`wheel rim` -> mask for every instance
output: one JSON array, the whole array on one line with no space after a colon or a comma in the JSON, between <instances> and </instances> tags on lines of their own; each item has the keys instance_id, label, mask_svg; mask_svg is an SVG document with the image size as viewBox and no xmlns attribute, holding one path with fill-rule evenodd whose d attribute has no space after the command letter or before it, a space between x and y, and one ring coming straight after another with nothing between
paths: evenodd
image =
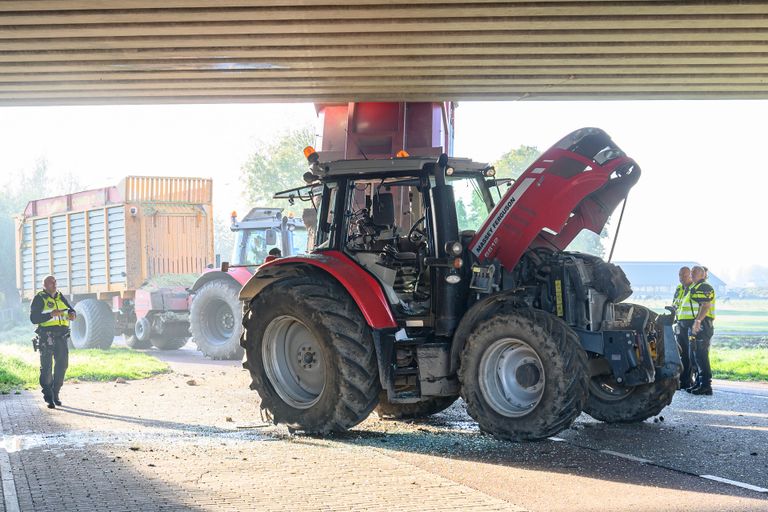
<instances>
[{"instance_id":1,"label":"wheel rim","mask_svg":"<svg viewBox=\"0 0 768 512\"><path fill-rule=\"evenodd\" d=\"M217 300L211 303L204 314L208 341L215 345L222 345L229 341L234 333L235 323L235 317L231 307L225 301Z\"/></svg>"},{"instance_id":2,"label":"wheel rim","mask_svg":"<svg viewBox=\"0 0 768 512\"><path fill-rule=\"evenodd\" d=\"M297 409L308 409L318 402L325 387L325 364L320 345L306 326L295 318L288 316L280 316L271 321L265 331L262 346L262 357L266 374L275 390L285 403Z\"/></svg>"},{"instance_id":3,"label":"wheel rim","mask_svg":"<svg viewBox=\"0 0 768 512\"><path fill-rule=\"evenodd\" d=\"M546 381L543 365L538 355L528 343L514 338L504 338L493 343L485 352L481 358L479 372L480 389L485 399L496 412L507 417L521 417L530 413L540 402L544 392Z\"/></svg>"},{"instance_id":4,"label":"wheel rim","mask_svg":"<svg viewBox=\"0 0 768 512\"><path fill-rule=\"evenodd\" d=\"M146 317L143 317L136 322L134 330L136 336L138 340L144 342L148 341L151 329L149 322Z\"/></svg>"},{"instance_id":5,"label":"wheel rim","mask_svg":"<svg viewBox=\"0 0 768 512\"><path fill-rule=\"evenodd\" d=\"M607 402L617 402L623 400L633 392L635 388L628 388L618 383L613 376L596 376L591 379L589 386L590 393Z\"/></svg>"}]
</instances>

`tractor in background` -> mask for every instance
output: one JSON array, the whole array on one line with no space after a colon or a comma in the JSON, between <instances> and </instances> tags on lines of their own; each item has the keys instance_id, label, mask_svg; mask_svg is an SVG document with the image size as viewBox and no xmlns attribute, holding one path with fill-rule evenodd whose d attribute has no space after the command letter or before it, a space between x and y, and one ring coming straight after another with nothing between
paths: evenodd
<instances>
[{"instance_id":1,"label":"tractor in background","mask_svg":"<svg viewBox=\"0 0 768 512\"><path fill-rule=\"evenodd\" d=\"M239 344L242 318L242 307L238 299L239 290L250 278L256 268L268 259L270 250L277 248L285 256L305 253L307 246L307 232L302 221L289 214L284 215L282 208L255 207L250 210L246 216L238 221L236 212L232 212L230 229L237 234L231 259L218 269L210 268L203 273L189 290L192 295L190 311L190 328L193 340L204 355L214 359L240 359L243 354Z\"/></svg>"}]
</instances>

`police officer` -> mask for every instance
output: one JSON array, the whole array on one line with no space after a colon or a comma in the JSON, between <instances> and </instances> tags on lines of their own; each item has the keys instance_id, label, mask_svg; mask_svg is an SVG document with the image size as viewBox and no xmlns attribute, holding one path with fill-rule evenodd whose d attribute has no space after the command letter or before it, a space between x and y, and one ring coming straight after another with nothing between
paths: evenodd
<instances>
[{"instance_id":1,"label":"police officer","mask_svg":"<svg viewBox=\"0 0 768 512\"><path fill-rule=\"evenodd\" d=\"M684 266L679 269L679 281L680 283L675 291L672 304L675 311L675 317L677 324L676 335L676 339L681 351L682 372L680 376L680 389L686 389L691 388L694 384L691 379L692 373L692 364L691 350L689 344L689 331L691 328L695 317L692 306L691 301L685 299L693 282L691 274L691 268Z\"/></svg>"},{"instance_id":2,"label":"police officer","mask_svg":"<svg viewBox=\"0 0 768 512\"><path fill-rule=\"evenodd\" d=\"M710 344L714 331L714 322L716 315L716 301L715 292L712 286L706 282L707 268L700 266L694 266L692 270L692 276L694 283L690 288L687 297L683 300L688 300L694 312L694 319L691 329L691 334L695 336L694 349L695 360L699 371L699 383L689 391L695 395L712 395L711 378L712 378L709 357Z\"/></svg>"},{"instance_id":3,"label":"police officer","mask_svg":"<svg viewBox=\"0 0 768 512\"><path fill-rule=\"evenodd\" d=\"M38 326L35 332L38 334L40 354L40 383L44 399L50 409L54 409L57 405L61 405L59 395L68 365L69 322L76 318L76 313L67 300L57 289L56 277L49 275L44 278L43 289L35 295L30 308L30 321ZM54 360L55 366L52 372Z\"/></svg>"}]
</instances>

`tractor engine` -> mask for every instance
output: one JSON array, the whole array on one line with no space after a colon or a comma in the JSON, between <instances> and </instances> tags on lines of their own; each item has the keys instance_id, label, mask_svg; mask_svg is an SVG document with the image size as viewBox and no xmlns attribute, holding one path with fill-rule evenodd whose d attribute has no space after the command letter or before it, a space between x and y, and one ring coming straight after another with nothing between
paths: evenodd
<instances>
[{"instance_id":1,"label":"tractor engine","mask_svg":"<svg viewBox=\"0 0 768 512\"><path fill-rule=\"evenodd\" d=\"M523 299L529 306L546 311L561 318L570 326L578 329L595 332L625 327L626 321L620 314L618 318L614 310L614 304L621 302L631 295L632 291L629 281L620 267L606 262L597 257L577 252L556 252L541 247L527 251L512 273L513 287L517 290L515 294Z\"/></svg>"}]
</instances>

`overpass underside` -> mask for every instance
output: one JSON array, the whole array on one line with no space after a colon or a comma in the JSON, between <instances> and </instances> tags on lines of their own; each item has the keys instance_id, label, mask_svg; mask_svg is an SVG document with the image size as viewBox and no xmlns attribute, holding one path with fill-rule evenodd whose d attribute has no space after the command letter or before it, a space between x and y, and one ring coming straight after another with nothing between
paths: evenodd
<instances>
[{"instance_id":1,"label":"overpass underside","mask_svg":"<svg viewBox=\"0 0 768 512\"><path fill-rule=\"evenodd\" d=\"M768 2L568 1L492 1L412 0L321 2L294 0L229 1L203 0L5 0L0 3L0 105L202 102L285 102L599 99L768 98Z\"/></svg>"}]
</instances>

